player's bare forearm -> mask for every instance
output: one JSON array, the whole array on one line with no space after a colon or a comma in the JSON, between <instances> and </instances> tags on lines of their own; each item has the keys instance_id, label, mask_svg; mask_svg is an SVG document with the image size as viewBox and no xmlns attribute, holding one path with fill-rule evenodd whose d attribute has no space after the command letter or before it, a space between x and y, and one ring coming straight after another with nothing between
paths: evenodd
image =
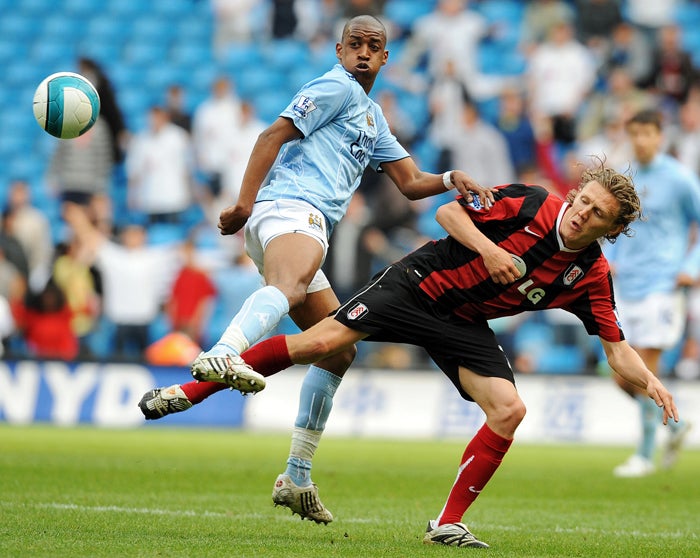
<instances>
[{"instance_id":1,"label":"player's bare forearm","mask_svg":"<svg viewBox=\"0 0 700 558\"><path fill-rule=\"evenodd\" d=\"M442 174L435 174L422 171L418 168L411 157L396 161L382 164L382 168L397 186L405 197L414 200L444 193L446 189ZM458 170L453 170L448 177L456 192L464 196L468 201L472 201L472 194L478 194L487 208L491 206L494 200L491 189L483 187L476 182L465 172Z\"/></svg>"},{"instance_id":2,"label":"player's bare forearm","mask_svg":"<svg viewBox=\"0 0 700 558\"><path fill-rule=\"evenodd\" d=\"M276 159L282 146L287 142L301 137L301 133L288 119L279 117L273 124L260 134L254 146L245 171L239 196L234 205L226 208L221 212L218 227L223 235L235 234L244 226L250 215L259 190Z\"/></svg>"},{"instance_id":3,"label":"player's bare forearm","mask_svg":"<svg viewBox=\"0 0 700 558\"><path fill-rule=\"evenodd\" d=\"M612 369L627 381L646 391L647 395L655 401L658 406L664 409L663 423L667 425L668 419L679 420L678 411L672 396L659 379L648 369L639 355L626 341L614 342L608 342L601 339L608 361Z\"/></svg>"},{"instance_id":4,"label":"player's bare forearm","mask_svg":"<svg viewBox=\"0 0 700 558\"><path fill-rule=\"evenodd\" d=\"M475 226L466 209L456 201L441 205L436 212L436 219L449 235L465 247L478 253L482 257L485 267L493 281L499 284L507 284L511 283L520 277L520 273L514 263L510 254L501 248L488 238Z\"/></svg>"}]
</instances>

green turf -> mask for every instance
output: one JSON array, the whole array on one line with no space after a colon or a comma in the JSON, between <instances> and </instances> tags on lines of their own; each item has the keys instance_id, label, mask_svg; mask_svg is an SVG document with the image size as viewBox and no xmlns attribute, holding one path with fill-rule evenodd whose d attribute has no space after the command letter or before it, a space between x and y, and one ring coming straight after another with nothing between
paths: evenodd
<instances>
[{"instance_id":1,"label":"green turf","mask_svg":"<svg viewBox=\"0 0 700 558\"><path fill-rule=\"evenodd\" d=\"M274 508L269 497L275 476L282 470L289 446L289 436L256 435L233 431L149 428L125 431L0 425L0 557L27 557L218 556L281 557L436 557L481 553L491 557L700 557L700 451L686 451L676 469L644 479L615 480L611 468L629 455L629 449L570 446L532 446L515 444L491 483L464 519L474 532L492 546L488 551L427 546L421 542L425 522L440 511L455 474L463 443L391 441L325 438L316 457L314 476L326 505L335 513L336 521L325 527L291 517L287 509Z\"/></svg>"}]
</instances>

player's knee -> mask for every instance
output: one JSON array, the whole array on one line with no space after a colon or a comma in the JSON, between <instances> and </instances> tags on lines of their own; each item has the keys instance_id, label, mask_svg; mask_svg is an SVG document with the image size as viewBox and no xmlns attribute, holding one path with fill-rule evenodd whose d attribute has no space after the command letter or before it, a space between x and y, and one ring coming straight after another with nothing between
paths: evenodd
<instances>
[{"instance_id":1,"label":"player's knee","mask_svg":"<svg viewBox=\"0 0 700 558\"><path fill-rule=\"evenodd\" d=\"M526 415L526 408L522 400L517 397L506 404L502 405L492 413L490 419L497 426L497 430L504 435L511 437Z\"/></svg>"}]
</instances>

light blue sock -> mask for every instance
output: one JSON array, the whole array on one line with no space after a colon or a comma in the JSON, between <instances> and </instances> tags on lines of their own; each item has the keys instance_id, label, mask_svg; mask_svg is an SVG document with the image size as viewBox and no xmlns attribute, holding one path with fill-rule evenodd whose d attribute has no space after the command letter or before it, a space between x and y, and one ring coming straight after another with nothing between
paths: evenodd
<instances>
[{"instance_id":1,"label":"light blue sock","mask_svg":"<svg viewBox=\"0 0 700 558\"><path fill-rule=\"evenodd\" d=\"M662 415L662 409L657 406L654 400L646 396L638 396L637 400L640 406L642 425L642 439L637 453L643 457L652 460L654 452L656 439L656 431Z\"/></svg>"},{"instance_id":2,"label":"light blue sock","mask_svg":"<svg viewBox=\"0 0 700 558\"><path fill-rule=\"evenodd\" d=\"M310 474L313 457L333 404L333 397L341 381L340 377L316 366L311 365L304 379L301 390L298 414L296 420L286 472L294 483L300 486L308 486L311 482Z\"/></svg>"},{"instance_id":3,"label":"light blue sock","mask_svg":"<svg viewBox=\"0 0 700 558\"><path fill-rule=\"evenodd\" d=\"M284 315L289 312L289 304L287 298L280 290L273 286L265 286L248 297L239 311L233 318L220 339L207 354L214 355L221 355L229 353L240 354L257 341L276 326Z\"/></svg>"}]
</instances>

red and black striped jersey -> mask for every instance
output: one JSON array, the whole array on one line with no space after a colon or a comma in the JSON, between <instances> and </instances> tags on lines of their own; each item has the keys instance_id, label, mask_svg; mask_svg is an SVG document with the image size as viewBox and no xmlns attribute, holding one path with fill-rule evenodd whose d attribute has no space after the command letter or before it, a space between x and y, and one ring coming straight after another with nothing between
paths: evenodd
<instances>
[{"instance_id":1,"label":"red and black striped jersey","mask_svg":"<svg viewBox=\"0 0 700 558\"><path fill-rule=\"evenodd\" d=\"M484 210L477 200L469 204L462 198L458 199L480 231L506 251L521 258L527 268L524 275L510 285L499 285L491 279L479 254L465 247L450 236L427 244L405 257L402 261L411 271L420 288L442 308L468 321L478 322L528 311L561 308L574 314L582 321L588 333L611 342L622 341L624 337L616 314L610 268L597 241L582 250L574 251L566 248L558 232L560 221L569 204L538 186L513 184L498 187L495 192L495 202L490 211Z\"/></svg>"}]
</instances>

